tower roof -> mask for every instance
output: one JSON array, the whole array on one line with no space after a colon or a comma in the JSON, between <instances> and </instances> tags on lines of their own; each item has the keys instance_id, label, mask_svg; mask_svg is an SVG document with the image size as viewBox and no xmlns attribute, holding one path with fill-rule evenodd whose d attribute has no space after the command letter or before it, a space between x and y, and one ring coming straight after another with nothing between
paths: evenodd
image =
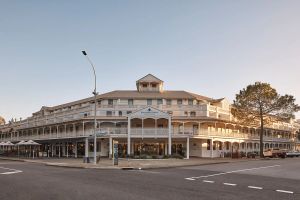
<instances>
[{"instance_id":1,"label":"tower roof","mask_svg":"<svg viewBox=\"0 0 300 200\"><path fill-rule=\"evenodd\" d=\"M142 82L152 82L163 83L163 81L151 74L149 74L136 81L137 83Z\"/></svg>"}]
</instances>

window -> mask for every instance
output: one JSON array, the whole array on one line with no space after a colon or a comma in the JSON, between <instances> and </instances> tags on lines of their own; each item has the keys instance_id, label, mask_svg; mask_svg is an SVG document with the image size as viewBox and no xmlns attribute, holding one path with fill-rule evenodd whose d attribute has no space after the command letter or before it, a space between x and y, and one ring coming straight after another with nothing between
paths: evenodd
<instances>
[{"instance_id":1,"label":"window","mask_svg":"<svg viewBox=\"0 0 300 200\"><path fill-rule=\"evenodd\" d=\"M168 114L171 115L174 113L171 111L167 111Z\"/></svg>"},{"instance_id":2,"label":"window","mask_svg":"<svg viewBox=\"0 0 300 200\"><path fill-rule=\"evenodd\" d=\"M119 116L122 116L122 111L119 111Z\"/></svg>"},{"instance_id":3,"label":"window","mask_svg":"<svg viewBox=\"0 0 300 200\"><path fill-rule=\"evenodd\" d=\"M106 111L106 116L112 116L112 111Z\"/></svg>"},{"instance_id":4,"label":"window","mask_svg":"<svg viewBox=\"0 0 300 200\"><path fill-rule=\"evenodd\" d=\"M129 106L133 106L133 99L128 99L128 104Z\"/></svg>"},{"instance_id":5,"label":"window","mask_svg":"<svg viewBox=\"0 0 300 200\"><path fill-rule=\"evenodd\" d=\"M131 111L127 111L127 114L131 114L133 112Z\"/></svg>"},{"instance_id":6,"label":"window","mask_svg":"<svg viewBox=\"0 0 300 200\"><path fill-rule=\"evenodd\" d=\"M152 99L147 99L147 105L152 105Z\"/></svg>"},{"instance_id":7,"label":"window","mask_svg":"<svg viewBox=\"0 0 300 200\"><path fill-rule=\"evenodd\" d=\"M157 84L156 83L152 83L151 86L152 88L156 88L157 86Z\"/></svg>"},{"instance_id":8,"label":"window","mask_svg":"<svg viewBox=\"0 0 300 200\"><path fill-rule=\"evenodd\" d=\"M197 116L196 115L196 113L197 112L194 111L190 112L190 116L193 117Z\"/></svg>"},{"instance_id":9,"label":"window","mask_svg":"<svg viewBox=\"0 0 300 200\"><path fill-rule=\"evenodd\" d=\"M177 101L177 105L182 105L182 99L178 99Z\"/></svg>"},{"instance_id":10,"label":"window","mask_svg":"<svg viewBox=\"0 0 300 200\"><path fill-rule=\"evenodd\" d=\"M108 99L108 105L113 105L113 99Z\"/></svg>"},{"instance_id":11,"label":"window","mask_svg":"<svg viewBox=\"0 0 300 200\"><path fill-rule=\"evenodd\" d=\"M157 105L159 105L163 104L163 100L161 99L157 99Z\"/></svg>"},{"instance_id":12,"label":"window","mask_svg":"<svg viewBox=\"0 0 300 200\"><path fill-rule=\"evenodd\" d=\"M98 105L101 105L101 100L98 100Z\"/></svg>"},{"instance_id":13,"label":"window","mask_svg":"<svg viewBox=\"0 0 300 200\"><path fill-rule=\"evenodd\" d=\"M146 82L145 84L144 82L142 85L143 88L146 88L147 86Z\"/></svg>"},{"instance_id":14,"label":"window","mask_svg":"<svg viewBox=\"0 0 300 200\"><path fill-rule=\"evenodd\" d=\"M171 99L167 99L166 102L167 105L171 105Z\"/></svg>"},{"instance_id":15,"label":"window","mask_svg":"<svg viewBox=\"0 0 300 200\"><path fill-rule=\"evenodd\" d=\"M193 105L193 100L191 99L188 100L188 105Z\"/></svg>"}]
</instances>

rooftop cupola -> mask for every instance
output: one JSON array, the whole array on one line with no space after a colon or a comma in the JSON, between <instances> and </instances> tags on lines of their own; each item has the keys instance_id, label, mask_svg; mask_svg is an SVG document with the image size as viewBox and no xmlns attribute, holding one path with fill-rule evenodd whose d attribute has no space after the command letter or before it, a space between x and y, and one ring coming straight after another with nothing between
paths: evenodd
<instances>
[{"instance_id":1,"label":"rooftop cupola","mask_svg":"<svg viewBox=\"0 0 300 200\"><path fill-rule=\"evenodd\" d=\"M162 92L163 90L163 81L159 79L151 74L149 74L136 81L137 90L140 92Z\"/></svg>"}]
</instances>

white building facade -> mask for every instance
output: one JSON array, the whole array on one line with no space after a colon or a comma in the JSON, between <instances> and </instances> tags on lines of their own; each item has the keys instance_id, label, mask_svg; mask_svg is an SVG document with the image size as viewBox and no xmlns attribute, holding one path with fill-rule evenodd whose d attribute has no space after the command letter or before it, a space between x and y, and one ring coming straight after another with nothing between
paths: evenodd
<instances>
[{"instance_id":1,"label":"white building facade","mask_svg":"<svg viewBox=\"0 0 300 200\"><path fill-rule=\"evenodd\" d=\"M242 126L235 122L231 114L231 104L225 99L214 99L184 91L174 91L164 90L163 81L152 75L148 75L136 81L136 90L114 91L99 95L95 103L93 97L52 107L43 107L27 119L0 126L0 142L10 141L14 143L24 140L33 140L41 144L36 156L59 157L77 157L92 156L93 149L94 103L97 107L97 155L105 157L112 157L112 143L118 141L118 151L120 157L145 158L162 158L170 155L181 156L187 158L191 156L200 157L229 157L236 152L259 152L259 137L260 131L259 127ZM290 121L275 123L267 127L264 134L264 148L272 148L297 149L300 145L298 134L299 123Z\"/></svg>"}]
</instances>

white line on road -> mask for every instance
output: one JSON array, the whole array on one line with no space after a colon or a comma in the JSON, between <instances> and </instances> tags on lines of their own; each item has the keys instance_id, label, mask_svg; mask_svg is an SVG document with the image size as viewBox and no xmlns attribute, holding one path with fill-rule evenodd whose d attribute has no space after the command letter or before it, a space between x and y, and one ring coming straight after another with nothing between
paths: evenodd
<instances>
[{"instance_id":1,"label":"white line on road","mask_svg":"<svg viewBox=\"0 0 300 200\"><path fill-rule=\"evenodd\" d=\"M192 181L196 179L191 178L184 178L187 180L191 180Z\"/></svg>"},{"instance_id":2,"label":"white line on road","mask_svg":"<svg viewBox=\"0 0 300 200\"><path fill-rule=\"evenodd\" d=\"M203 182L208 183L214 183L216 181L203 180Z\"/></svg>"},{"instance_id":3,"label":"white line on road","mask_svg":"<svg viewBox=\"0 0 300 200\"><path fill-rule=\"evenodd\" d=\"M232 186L236 186L238 184L228 183L222 183L225 185Z\"/></svg>"},{"instance_id":4,"label":"white line on road","mask_svg":"<svg viewBox=\"0 0 300 200\"><path fill-rule=\"evenodd\" d=\"M246 171L250 171L254 170L263 169L277 167L281 166L279 165L271 165L273 166L268 166L260 167L252 168L237 170L226 172L219 173L215 174L208 175L195 177L188 177L194 179L204 178L216 176L229 174L234 173Z\"/></svg>"},{"instance_id":5,"label":"white line on road","mask_svg":"<svg viewBox=\"0 0 300 200\"><path fill-rule=\"evenodd\" d=\"M15 174L18 173L23 172L19 170L15 171L1 173L0 174L5 175Z\"/></svg>"},{"instance_id":6,"label":"white line on road","mask_svg":"<svg viewBox=\"0 0 300 200\"><path fill-rule=\"evenodd\" d=\"M20 173L23 171L9 168L1 167L0 168L0 169L9 170L9 172L6 172L0 173L2 175L8 175L13 174Z\"/></svg>"},{"instance_id":7,"label":"white line on road","mask_svg":"<svg viewBox=\"0 0 300 200\"><path fill-rule=\"evenodd\" d=\"M248 186L248 188L255 189L260 189L258 190L264 189L262 187L252 186Z\"/></svg>"},{"instance_id":8,"label":"white line on road","mask_svg":"<svg viewBox=\"0 0 300 200\"><path fill-rule=\"evenodd\" d=\"M283 190L276 190L277 192L286 193L293 194L295 192Z\"/></svg>"}]
</instances>

